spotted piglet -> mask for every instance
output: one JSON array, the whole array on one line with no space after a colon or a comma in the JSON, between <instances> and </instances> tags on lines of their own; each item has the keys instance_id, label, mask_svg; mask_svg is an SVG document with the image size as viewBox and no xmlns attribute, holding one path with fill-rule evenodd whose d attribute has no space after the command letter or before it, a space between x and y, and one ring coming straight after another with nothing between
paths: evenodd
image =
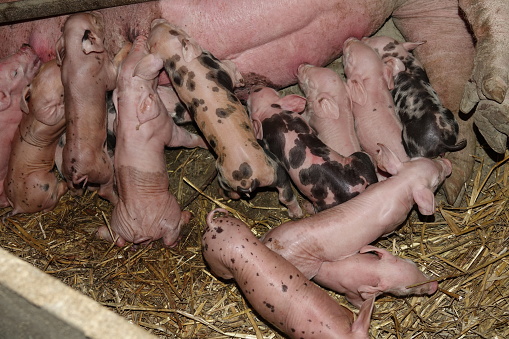
<instances>
[{"instance_id":1,"label":"spotted piglet","mask_svg":"<svg viewBox=\"0 0 509 339\"><path fill-rule=\"evenodd\" d=\"M268 248L254 236L245 223L227 214L225 210L217 209L210 212L207 217L207 225L202 238L203 257L214 274L224 279L235 279L241 291L252 306L262 317L291 338L336 338L367 339L371 314L373 308L374 298L364 301L354 322L352 312L332 299L328 294L306 278L296 267L279 255Z\"/></svg>"},{"instance_id":2,"label":"spotted piglet","mask_svg":"<svg viewBox=\"0 0 509 339\"><path fill-rule=\"evenodd\" d=\"M284 171L278 171L278 164L272 155L266 153L256 140L250 119L243 105L233 93L234 86L242 78L232 62L222 62L206 51L184 31L163 19L157 19L153 21L148 43L152 54L164 61L164 66L180 99L186 106L202 133L217 156L216 166L218 170L220 183L224 189L234 191L231 197L239 198L241 194L250 194L258 187L276 187L279 191L279 199L288 209L289 215L293 217L302 217L302 211L292 190L290 180Z\"/></svg>"},{"instance_id":3,"label":"spotted piglet","mask_svg":"<svg viewBox=\"0 0 509 339\"><path fill-rule=\"evenodd\" d=\"M376 50L384 62L399 63L401 71L394 76L394 87L391 91L395 104L395 110L403 125L402 137L405 150L410 157L436 157L445 153L463 149L466 145L466 139L456 143L459 129L458 124L452 112L441 104L439 97L431 85L427 75L422 65L413 55L411 51L424 42L405 42L401 43L392 38L384 36L370 37L362 40Z\"/></svg>"},{"instance_id":4,"label":"spotted piglet","mask_svg":"<svg viewBox=\"0 0 509 339\"><path fill-rule=\"evenodd\" d=\"M316 133L302 117L299 113L305 109L306 99L297 95L289 95L281 98L274 89L267 87L254 87L248 98L247 103L255 128L258 139L262 139L267 148L278 158L288 172L294 183L299 189L313 204L317 212L347 201L366 189L368 185L377 182L376 171L370 158L365 152L356 152L347 157L341 155L323 143Z\"/></svg>"}]
</instances>

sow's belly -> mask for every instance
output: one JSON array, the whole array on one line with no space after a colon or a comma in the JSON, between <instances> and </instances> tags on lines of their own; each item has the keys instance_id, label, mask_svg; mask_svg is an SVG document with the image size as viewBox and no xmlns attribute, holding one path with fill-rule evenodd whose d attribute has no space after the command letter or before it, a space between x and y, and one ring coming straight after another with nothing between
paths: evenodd
<instances>
[{"instance_id":1,"label":"sow's belly","mask_svg":"<svg viewBox=\"0 0 509 339\"><path fill-rule=\"evenodd\" d=\"M324 65L340 55L344 40L352 35L358 38L372 33L379 28L392 12L393 8L385 8L390 1L348 0L293 1L289 0L275 2L268 0L257 1L243 0L238 1L222 0L201 1L197 0L163 0L159 1L99 10L105 16L105 43L112 57L126 41L132 41L138 34L149 34L151 20L162 17L184 29L204 47L220 59L229 59L234 61L245 78L247 87L255 83L279 88L296 83L297 67L302 63L310 63L316 65ZM4 42L0 48L0 58L13 53L23 43L30 43L42 60L46 61L55 57L55 44L61 33L61 29L67 15L17 24L0 26L0 39Z\"/></svg>"}]
</instances>

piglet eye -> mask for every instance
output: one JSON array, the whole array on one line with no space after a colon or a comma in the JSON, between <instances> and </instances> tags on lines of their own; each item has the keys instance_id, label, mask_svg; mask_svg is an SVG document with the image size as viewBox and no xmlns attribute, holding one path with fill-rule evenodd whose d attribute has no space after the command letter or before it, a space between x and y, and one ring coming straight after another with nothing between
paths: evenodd
<instances>
[{"instance_id":1,"label":"piglet eye","mask_svg":"<svg viewBox=\"0 0 509 339\"><path fill-rule=\"evenodd\" d=\"M21 74L20 69L20 67L18 67L18 68L12 71L11 74L11 78L14 79L20 74Z\"/></svg>"}]
</instances>

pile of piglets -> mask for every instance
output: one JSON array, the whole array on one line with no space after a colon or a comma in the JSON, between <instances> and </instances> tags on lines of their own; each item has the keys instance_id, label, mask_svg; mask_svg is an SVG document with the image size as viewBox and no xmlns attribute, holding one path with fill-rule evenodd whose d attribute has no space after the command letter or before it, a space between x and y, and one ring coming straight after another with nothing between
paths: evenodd
<instances>
[{"instance_id":1,"label":"pile of piglets","mask_svg":"<svg viewBox=\"0 0 509 339\"><path fill-rule=\"evenodd\" d=\"M112 60L104 47L105 21L99 12L87 12L68 16L55 47L57 58L42 65L29 46L22 46L17 53L0 61L0 76L12 76L12 82L3 81L0 122L0 207L13 206L10 215L52 210L66 191L79 196L85 189L94 190L114 205L110 226L98 229L98 236L123 247L127 242L146 246L161 238L165 246L174 246L192 213L183 211L170 191L165 159L165 147L209 148L215 156L221 193L231 198L250 197L259 187L277 188L280 202L287 207L290 220L257 239L244 223L220 209L209 212L202 240L204 258L216 276L236 280L247 300L265 319L292 338L367 338L375 298L385 292L399 296L432 294L439 288L411 262L369 244L392 232L405 221L415 203L423 216L435 213L434 193L451 171L451 162L438 156L465 147L465 141L457 142L458 126L450 111L442 106L423 69L410 52L421 43L401 43L386 37L346 40L343 47L346 81L331 69L302 63L296 77L305 96L289 95L282 97L271 87L252 86L245 107L233 91L244 82L233 61L220 61L180 28L163 19L153 20L148 36L140 35L124 46ZM361 311L355 321L353 313L333 300L313 282L342 294ZM194 122L202 135L194 134L176 124ZM307 200L302 210L292 187L296 187ZM165 72L172 86L159 85L158 78ZM115 136L115 150L107 148L107 137ZM63 182L53 172L55 164L62 174Z\"/></svg>"}]
</instances>

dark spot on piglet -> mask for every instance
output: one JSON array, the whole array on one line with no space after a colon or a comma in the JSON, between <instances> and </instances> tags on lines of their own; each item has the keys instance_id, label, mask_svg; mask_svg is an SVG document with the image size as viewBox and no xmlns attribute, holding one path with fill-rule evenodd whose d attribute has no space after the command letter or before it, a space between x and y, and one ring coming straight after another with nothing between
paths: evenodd
<instances>
[{"instance_id":1,"label":"dark spot on piglet","mask_svg":"<svg viewBox=\"0 0 509 339\"><path fill-rule=\"evenodd\" d=\"M222 233L223 231L224 230L220 227L216 227L215 230L217 233Z\"/></svg>"},{"instance_id":2,"label":"dark spot on piglet","mask_svg":"<svg viewBox=\"0 0 509 339\"><path fill-rule=\"evenodd\" d=\"M45 184L41 186L41 189L44 191L48 191L49 187L49 184Z\"/></svg>"},{"instance_id":3,"label":"dark spot on piglet","mask_svg":"<svg viewBox=\"0 0 509 339\"><path fill-rule=\"evenodd\" d=\"M250 165L246 162L245 162L240 165L238 170L234 171L233 171L232 175L235 180L249 179L252 176L253 172L253 171Z\"/></svg>"}]
</instances>

